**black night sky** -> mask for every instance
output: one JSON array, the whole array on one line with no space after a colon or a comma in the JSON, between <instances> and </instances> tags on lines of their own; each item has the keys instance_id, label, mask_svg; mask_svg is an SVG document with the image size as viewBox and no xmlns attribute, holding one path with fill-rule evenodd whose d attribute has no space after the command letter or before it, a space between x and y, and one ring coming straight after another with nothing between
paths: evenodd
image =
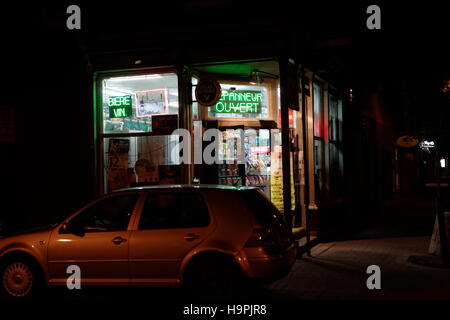
<instances>
[{"instance_id":1,"label":"black night sky","mask_svg":"<svg viewBox=\"0 0 450 320\"><path fill-rule=\"evenodd\" d=\"M414 3L410 1L376 1L382 12L382 30L368 30L365 25L368 15L365 11L370 1L339 2L335 1L300 1L295 5L289 1L243 1L225 0L209 1L126 1L128 3L77 1L83 8L83 28L75 35L64 29L66 17L65 9L70 1L48 1L32 2L27 8L20 8L14 3L6 5L2 11L9 12L2 20L3 49L2 54L3 73L14 76L37 67L35 62L44 59L60 59L63 64L70 58L56 53L79 49L80 43L94 43L99 39L112 35L149 31L168 30L176 34L192 30L198 33L198 40L213 46L217 35L228 30L242 30L240 37L245 38L248 30L252 32L264 26L275 29L286 26L290 33L286 37L301 36L307 49L303 51L304 61L332 79L337 79L347 87L359 85L377 87L403 94L401 105L397 105L392 112L400 112L402 130L416 134L421 131L435 129L435 118L445 118L447 109L439 98L443 83L448 77L448 16L444 1L433 1L425 3ZM50 46L43 46L46 40ZM162 38L161 43L169 41Z\"/></svg>"}]
</instances>

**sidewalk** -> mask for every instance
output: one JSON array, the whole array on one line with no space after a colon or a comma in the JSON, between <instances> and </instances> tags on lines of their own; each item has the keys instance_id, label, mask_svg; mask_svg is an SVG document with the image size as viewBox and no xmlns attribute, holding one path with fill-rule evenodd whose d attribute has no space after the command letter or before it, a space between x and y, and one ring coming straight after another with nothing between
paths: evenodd
<instances>
[{"instance_id":1,"label":"sidewalk","mask_svg":"<svg viewBox=\"0 0 450 320\"><path fill-rule=\"evenodd\" d=\"M304 254L297 262L289 275L270 286L270 295L284 299L288 298L312 300L404 300L408 299L433 300L450 299L450 268L426 266L412 262L411 257L429 256L428 250L433 228L435 215L433 194L429 192L412 194L395 194L393 198L385 203L380 214L374 217L367 228L349 236L347 240L320 244L312 248L312 257L308 257ZM369 290L366 285L366 281L369 276L366 272L369 265L378 265L381 270L381 290Z\"/></svg>"},{"instance_id":2,"label":"sidewalk","mask_svg":"<svg viewBox=\"0 0 450 320\"><path fill-rule=\"evenodd\" d=\"M450 299L450 269L446 269L426 267L408 262L408 258L412 255L419 255L427 252L430 237L401 237L399 238L385 238L361 240L354 240L321 244L313 248L311 258L305 257L298 261L289 275L270 286L271 295L272 297L314 300L318 299L347 300L360 300L385 299L389 300L422 299ZM369 276L366 272L367 267L374 264L379 266L381 270L381 290L369 290L366 286L366 281Z\"/></svg>"}]
</instances>

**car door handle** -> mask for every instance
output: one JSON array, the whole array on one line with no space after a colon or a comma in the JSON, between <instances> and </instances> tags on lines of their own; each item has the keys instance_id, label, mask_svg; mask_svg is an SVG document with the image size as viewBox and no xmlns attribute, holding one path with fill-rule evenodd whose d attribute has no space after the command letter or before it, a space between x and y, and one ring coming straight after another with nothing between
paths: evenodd
<instances>
[{"instance_id":1,"label":"car door handle","mask_svg":"<svg viewBox=\"0 0 450 320\"><path fill-rule=\"evenodd\" d=\"M196 239L199 239L200 237L200 236L194 233L189 233L185 235L184 238L187 241L192 241Z\"/></svg>"},{"instance_id":2,"label":"car door handle","mask_svg":"<svg viewBox=\"0 0 450 320\"><path fill-rule=\"evenodd\" d=\"M112 242L117 245L118 245L122 243L122 242L126 242L127 241L126 239L119 236L114 238L113 237Z\"/></svg>"}]
</instances>

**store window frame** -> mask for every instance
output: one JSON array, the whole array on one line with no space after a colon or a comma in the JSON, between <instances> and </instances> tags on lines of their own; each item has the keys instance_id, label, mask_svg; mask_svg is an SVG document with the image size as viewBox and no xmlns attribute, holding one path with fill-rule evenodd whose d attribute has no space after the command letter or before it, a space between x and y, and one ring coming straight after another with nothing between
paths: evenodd
<instances>
[{"instance_id":1,"label":"store window frame","mask_svg":"<svg viewBox=\"0 0 450 320\"><path fill-rule=\"evenodd\" d=\"M149 137L154 136L161 136L161 133L147 132L117 133L104 133L103 102L103 88L102 84L105 79L113 77L121 77L136 76L158 74L175 74L177 77L177 86L178 96L182 98L182 86L180 86L180 71L174 66L167 66L163 67L153 67L137 69L123 70L107 70L95 72L93 76L93 102L94 100L93 113L93 143L95 151L95 170L96 176L95 180L97 197L108 193L105 184L105 173L104 156L105 152L104 143L105 139L116 138ZM179 100L178 123L178 128L182 127L182 119L180 119L180 109L182 105Z\"/></svg>"}]
</instances>

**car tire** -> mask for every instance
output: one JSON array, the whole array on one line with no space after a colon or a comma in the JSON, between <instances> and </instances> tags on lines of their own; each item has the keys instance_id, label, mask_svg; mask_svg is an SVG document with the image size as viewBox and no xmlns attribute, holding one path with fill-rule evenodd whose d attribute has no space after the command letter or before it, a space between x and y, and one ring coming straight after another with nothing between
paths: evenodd
<instances>
[{"instance_id":1,"label":"car tire","mask_svg":"<svg viewBox=\"0 0 450 320\"><path fill-rule=\"evenodd\" d=\"M231 298L237 295L243 287L243 277L237 265L229 261L229 259L213 257L203 257L202 259L191 264L186 274L184 284L189 294L194 297L203 299L216 298Z\"/></svg>"},{"instance_id":2,"label":"car tire","mask_svg":"<svg viewBox=\"0 0 450 320\"><path fill-rule=\"evenodd\" d=\"M43 278L38 265L31 258L21 257L10 257L5 260L0 262L0 297L14 301L21 301L30 299L35 296L37 292L42 291L43 287Z\"/></svg>"}]
</instances>

